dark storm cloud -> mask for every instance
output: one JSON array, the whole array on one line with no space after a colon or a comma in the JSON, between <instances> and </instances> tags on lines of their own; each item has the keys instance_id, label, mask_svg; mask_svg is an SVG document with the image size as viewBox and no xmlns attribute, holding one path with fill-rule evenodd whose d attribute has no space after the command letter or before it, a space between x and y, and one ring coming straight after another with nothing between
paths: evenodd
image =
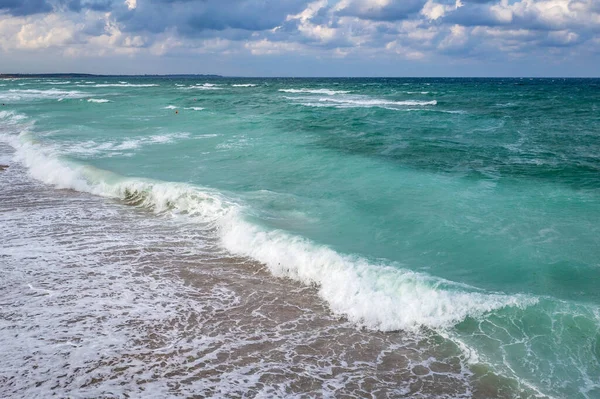
<instances>
[{"instance_id":1,"label":"dark storm cloud","mask_svg":"<svg viewBox=\"0 0 600 399\"><path fill-rule=\"evenodd\" d=\"M378 21L396 21L406 19L420 11L426 2L426 0L406 0L402 1L393 1L389 4L383 7L366 7L362 4L357 2L352 2L349 6L337 12L339 16L352 16L364 19Z\"/></svg>"},{"instance_id":2,"label":"dark storm cloud","mask_svg":"<svg viewBox=\"0 0 600 399\"><path fill-rule=\"evenodd\" d=\"M44 0L0 0L0 13L7 13L14 16L22 16L48 12L52 10L52 5L48 1Z\"/></svg>"},{"instance_id":3,"label":"dark storm cloud","mask_svg":"<svg viewBox=\"0 0 600 399\"><path fill-rule=\"evenodd\" d=\"M102 11L106 12L111 10L113 6L112 1L108 0L70 0L62 3L68 7L69 11L79 12L85 9L89 9L95 11Z\"/></svg>"},{"instance_id":4,"label":"dark storm cloud","mask_svg":"<svg viewBox=\"0 0 600 399\"><path fill-rule=\"evenodd\" d=\"M0 13L4 12L14 16L24 16L43 13L68 11L79 12L87 9L97 11L102 11L106 12L111 10L114 5L112 0L0 0Z\"/></svg>"},{"instance_id":5,"label":"dark storm cloud","mask_svg":"<svg viewBox=\"0 0 600 399\"><path fill-rule=\"evenodd\" d=\"M455 24L472 27L475 26L488 26L507 25L508 23L499 20L491 11L488 5L484 5L483 2L478 2L479 4L467 4L450 13L443 18L443 21L450 24Z\"/></svg>"},{"instance_id":6,"label":"dark storm cloud","mask_svg":"<svg viewBox=\"0 0 600 399\"><path fill-rule=\"evenodd\" d=\"M170 28L176 29L179 33L185 36L195 36L204 31L209 30L223 31L229 29L237 29L251 31L260 31L274 28L282 24L287 15L297 13L303 10L308 2L307 0L290 0L286 1L270 0L191 0L185 1L163 0L155 0L151 1L140 1L134 10L129 10L123 6L114 8L114 15L124 31L146 31L154 33L162 32Z\"/></svg>"}]
</instances>

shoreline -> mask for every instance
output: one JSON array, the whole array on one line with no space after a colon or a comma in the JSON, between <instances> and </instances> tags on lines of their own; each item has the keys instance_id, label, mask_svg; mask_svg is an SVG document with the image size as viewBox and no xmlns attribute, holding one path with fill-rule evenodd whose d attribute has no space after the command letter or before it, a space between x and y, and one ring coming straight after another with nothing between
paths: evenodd
<instances>
[{"instance_id":1,"label":"shoreline","mask_svg":"<svg viewBox=\"0 0 600 399\"><path fill-rule=\"evenodd\" d=\"M27 273L18 279L8 278L4 283L2 299L10 314L31 314L35 305L37 325L33 326L27 317L13 321L26 347L15 348L5 329L0 330L0 340L14 358L10 363L13 372L2 371L1 379L22 379L18 387L0 389L10 396L27 396L58 382L60 395L92 395L110 388L114 394L139 394L150 388L174 396L196 394L210 396L225 391L235 396L244 392L311 395L332 394L438 397L508 398L514 395L503 391L512 384L498 376L490 381L488 371L474 373L467 369L459 349L435 333L424 331L418 334L366 330L332 314L314 289L289 279L273 277L259 262L228 255L189 224L178 226L144 210L72 190L57 190L32 181L20 165L11 163L8 173L0 174L0 186L6 187L7 180L18 180L20 184L5 189L6 209L0 216L13 234L6 240L6 248L15 248L16 239L37 243L44 236L57 258L42 262L8 257L8 275ZM37 338L43 336L75 345L64 345L58 360L49 347ZM94 248L104 240L100 234L114 237L107 252ZM39 223L50 213L61 216L57 223ZM154 226L141 245L135 239L149 226ZM66 373L50 364L57 361L70 363ZM38 367L48 372L43 381L34 376ZM107 333L121 338L112 344L101 337ZM89 296L103 306L83 307ZM84 248L88 260L82 263L77 248ZM86 353L84 364L77 360L75 353ZM11 205L27 213L11 215ZM35 228L18 231L16 222ZM153 377L140 379L134 375L144 375L152 369ZM54 339L59 325L68 326ZM112 219L100 217L105 211L113 214ZM23 373L34 374L26 383ZM124 384L114 391L115 380ZM123 302L123 298L131 297L137 300ZM31 291L48 294L31 296ZM121 231L124 224L132 231Z\"/></svg>"}]
</instances>

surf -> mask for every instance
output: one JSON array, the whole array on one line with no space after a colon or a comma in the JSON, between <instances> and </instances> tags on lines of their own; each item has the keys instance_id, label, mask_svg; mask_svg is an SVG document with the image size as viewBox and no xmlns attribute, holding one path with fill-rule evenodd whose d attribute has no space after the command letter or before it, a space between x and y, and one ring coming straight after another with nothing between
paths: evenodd
<instances>
[{"instance_id":1,"label":"surf","mask_svg":"<svg viewBox=\"0 0 600 399\"><path fill-rule=\"evenodd\" d=\"M447 329L469 317L476 318L489 312L506 307L527 307L536 303L537 299L533 297L482 292L474 288L404 269L395 264L376 263L356 255L341 254L324 245L317 244L305 238L293 235L281 230L270 230L249 222L245 215L249 212L241 201L205 187L146 179L124 177L108 171L64 159L34 141L27 131L15 136L2 138L16 149L16 159L27 167L31 177L60 189L71 189L118 200L161 214L168 213L193 219L203 226L209 226L223 247L234 255L252 258L266 265L274 276L291 278L307 285L316 285L320 295L334 313L345 317L360 326L381 331L407 330L416 331L422 327Z\"/></svg>"}]
</instances>

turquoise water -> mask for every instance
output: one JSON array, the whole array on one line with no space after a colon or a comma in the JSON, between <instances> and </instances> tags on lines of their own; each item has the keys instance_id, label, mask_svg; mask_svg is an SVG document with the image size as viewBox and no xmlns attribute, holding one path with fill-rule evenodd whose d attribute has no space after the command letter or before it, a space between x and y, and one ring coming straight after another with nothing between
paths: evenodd
<instances>
[{"instance_id":1,"label":"turquoise water","mask_svg":"<svg viewBox=\"0 0 600 399\"><path fill-rule=\"evenodd\" d=\"M273 273L320 286L320 294L333 311L366 328L386 331L431 329L462 347L474 369L484 366L544 396L579 398L600 398L600 108L600 79L236 79L96 78L87 81L40 79L1 81L0 136L18 150L15 158L28 167L32 176L48 184L114 198L182 218L191 219L211 231L229 253L251 257L266 264Z\"/></svg>"}]
</instances>

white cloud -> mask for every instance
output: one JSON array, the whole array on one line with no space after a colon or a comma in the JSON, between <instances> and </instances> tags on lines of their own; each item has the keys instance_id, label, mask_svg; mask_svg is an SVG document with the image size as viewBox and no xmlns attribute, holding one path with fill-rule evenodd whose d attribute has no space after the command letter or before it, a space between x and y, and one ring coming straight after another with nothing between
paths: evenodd
<instances>
[{"instance_id":1,"label":"white cloud","mask_svg":"<svg viewBox=\"0 0 600 399\"><path fill-rule=\"evenodd\" d=\"M302 47L299 43L285 42L275 42L264 39L257 41L253 41L245 43L244 47L249 50L251 54L256 55L269 55L285 53L294 53L302 51Z\"/></svg>"},{"instance_id":2,"label":"white cloud","mask_svg":"<svg viewBox=\"0 0 600 399\"><path fill-rule=\"evenodd\" d=\"M137 0L125 0L125 5L129 8L127 9L132 10L136 8L137 6Z\"/></svg>"},{"instance_id":3,"label":"white cloud","mask_svg":"<svg viewBox=\"0 0 600 399\"><path fill-rule=\"evenodd\" d=\"M0 17L0 47L6 50L12 49L33 50L66 45L70 44L73 40L78 27L73 21L56 14L48 14L25 17L10 17L6 15Z\"/></svg>"},{"instance_id":4,"label":"white cloud","mask_svg":"<svg viewBox=\"0 0 600 399\"><path fill-rule=\"evenodd\" d=\"M312 23L311 19L314 18L317 13L328 5L328 0L320 0L308 4L305 10L295 15L288 15L286 21L299 20L298 31L308 38L321 42L327 42L334 39L336 35L336 29L330 27L326 25Z\"/></svg>"},{"instance_id":5,"label":"white cloud","mask_svg":"<svg viewBox=\"0 0 600 399\"><path fill-rule=\"evenodd\" d=\"M319 10L327 6L328 2L327 0L318 0L307 5L306 9L299 13L294 15L288 15L286 18L287 21L297 19L303 22L305 22L313 18Z\"/></svg>"},{"instance_id":6,"label":"white cloud","mask_svg":"<svg viewBox=\"0 0 600 399\"><path fill-rule=\"evenodd\" d=\"M426 55L422 52L404 46L397 41L393 41L386 44L385 49L389 52L391 52L401 56L403 58L410 60L419 60L424 59Z\"/></svg>"},{"instance_id":7,"label":"white cloud","mask_svg":"<svg viewBox=\"0 0 600 399\"><path fill-rule=\"evenodd\" d=\"M361 14L366 14L364 13L380 10L387 6L391 4L391 0L340 0L333 8L334 11L339 11L347 9L355 9Z\"/></svg>"},{"instance_id":8,"label":"white cloud","mask_svg":"<svg viewBox=\"0 0 600 399\"><path fill-rule=\"evenodd\" d=\"M491 6L490 9L499 22L504 23L510 23L516 20L533 23L551 30L562 30L566 28L577 26L583 26L594 27L600 30L600 14L597 9L597 4L592 0L524 0L513 2L506 0L502 0L499 4Z\"/></svg>"},{"instance_id":9,"label":"white cloud","mask_svg":"<svg viewBox=\"0 0 600 399\"><path fill-rule=\"evenodd\" d=\"M446 35L439 45L439 48L444 50L462 48L467 43L468 39L468 32L466 27L458 25L455 25L450 28L450 33Z\"/></svg>"},{"instance_id":10,"label":"white cloud","mask_svg":"<svg viewBox=\"0 0 600 399\"><path fill-rule=\"evenodd\" d=\"M553 43L557 45L567 45L575 43L579 40L580 36L573 32L566 30L561 31L550 32L548 35L549 40Z\"/></svg>"},{"instance_id":11,"label":"white cloud","mask_svg":"<svg viewBox=\"0 0 600 399\"><path fill-rule=\"evenodd\" d=\"M460 0L456 0L455 5L448 5L436 3L432 0L428 0L422 9L420 13L430 20L436 20L444 16L447 12L458 9L464 5Z\"/></svg>"}]
</instances>

